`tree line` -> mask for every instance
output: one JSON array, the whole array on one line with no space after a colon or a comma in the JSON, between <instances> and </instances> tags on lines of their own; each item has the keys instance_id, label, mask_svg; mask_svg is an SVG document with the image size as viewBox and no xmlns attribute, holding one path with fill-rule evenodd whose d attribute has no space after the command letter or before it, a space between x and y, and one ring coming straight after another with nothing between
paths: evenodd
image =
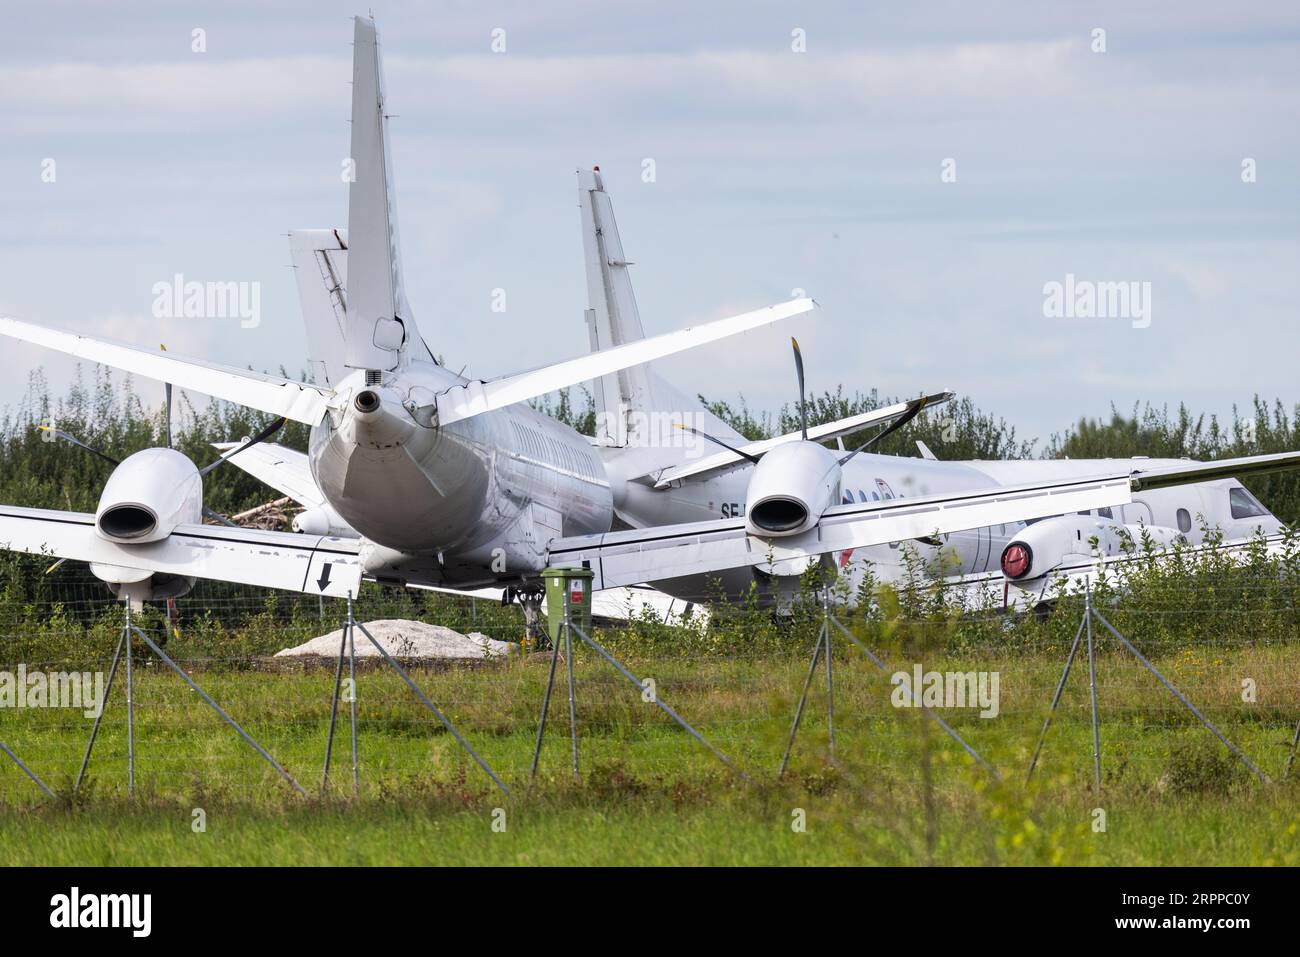
<instances>
[{"instance_id":1,"label":"tree line","mask_svg":"<svg viewBox=\"0 0 1300 957\"><path fill-rule=\"evenodd\" d=\"M918 439L942 459L1185 457L1206 460L1300 449L1300 407L1254 397L1248 409L1234 408L1230 422L1192 411L1183 403L1174 408L1146 403L1125 411L1113 407L1108 418L1082 418L1042 444L1022 437L1004 418L980 409L971 396L963 396L925 412L873 448L883 454L916 456ZM161 386L150 382L141 390L131 378L98 366L81 370L63 395L54 396L41 370L31 374L24 399L0 413L0 503L92 512L112 466L96 456L54 437L50 429L57 428L115 458L167 442ZM198 407L178 388L173 409L173 445L201 466L219 455L212 443L237 440L263 429L273 417L229 403L214 402ZM799 429L798 409L789 402L776 411L752 409L742 395L733 401L699 397L708 409L753 441ZM232 465L211 472L204 485L205 504L221 514L235 514L276 498L277 494ZM893 404L901 400L874 391L846 393L842 387L808 397L808 423L816 425ZM1285 473L1253 479L1246 483L1283 522L1300 519L1300 476ZM586 434L595 432L595 404L589 391L580 388L543 399L534 406ZM308 427L290 421L275 437L275 441L298 450L307 449ZM844 438L845 447L853 448L875 432L871 429Z\"/></svg>"}]
</instances>

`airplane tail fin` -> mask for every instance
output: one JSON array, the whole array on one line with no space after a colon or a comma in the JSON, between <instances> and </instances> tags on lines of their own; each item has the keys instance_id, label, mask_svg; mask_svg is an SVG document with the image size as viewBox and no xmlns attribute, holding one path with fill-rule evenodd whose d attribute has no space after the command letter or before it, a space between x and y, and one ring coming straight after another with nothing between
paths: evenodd
<instances>
[{"instance_id":1,"label":"airplane tail fin","mask_svg":"<svg viewBox=\"0 0 1300 957\"><path fill-rule=\"evenodd\" d=\"M409 346L421 340L405 292L401 265L399 234L380 51L373 19L355 18L348 236L349 271L348 302L344 323L344 366L380 375L403 364Z\"/></svg>"},{"instance_id":2,"label":"airplane tail fin","mask_svg":"<svg viewBox=\"0 0 1300 957\"><path fill-rule=\"evenodd\" d=\"M585 313L591 349L596 352L645 338L628 267L609 195L605 191L599 168L578 171L578 189L589 306ZM681 440L676 424L702 425L712 434L725 438L741 438L734 430L706 411L696 399L686 397L653 373L648 365L640 365L594 379L592 385L596 411L596 444L610 446L675 444Z\"/></svg>"},{"instance_id":3,"label":"airplane tail fin","mask_svg":"<svg viewBox=\"0 0 1300 957\"><path fill-rule=\"evenodd\" d=\"M590 307L585 312L591 348L593 352L645 338L639 314L611 203L597 168L578 171L584 257ZM617 446L626 445L636 425L629 413L647 408L650 403L648 370L643 365L602 377L592 382L596 411L598 444Z\"/></svg>"}]
</instances>

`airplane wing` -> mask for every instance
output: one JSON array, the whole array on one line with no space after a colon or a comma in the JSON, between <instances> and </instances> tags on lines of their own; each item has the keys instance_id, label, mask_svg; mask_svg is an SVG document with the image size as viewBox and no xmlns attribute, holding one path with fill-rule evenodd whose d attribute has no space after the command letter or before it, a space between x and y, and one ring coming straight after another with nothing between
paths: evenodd
<instances>
[{"instance_id":1,"label":"airplane wing","mask_svg":"<svg viewBox=\"0 0 1300 957\"><path fill-rule=\"evenodd\" d=\"M311 425L319 424L334 393L326 388L201 360L148 351L126 345L35 325L8 317L0 317L0 333L91 361L115 367L144 377L193 389L211 396Z\"/></svg>"},{"instance_id":2,"label":"airplane wing","mask_svg":"<svg viewBox=\"0 0 1300 957\"><path fill-rule=\"evenodd\" d=\"M807 438L811 441L824 441L851 434L872 426L892 421L908 411L910 403L900 403L809 428ZM723 451L684 465L669 468L655 476L655 489L668 488L673 482L701 476L745 461L743 457L731 451ZM801 440L804 436L799 432L792 432L774 438L737 446L738 450L749 455L759 455L778 445ZM955 394L949 391L923 396L923 407L928 408L950 400Z\"/></svg>"},{"instance_id":3,"label":"airplane wing","mask_svg":"<svg viewBox=\"0 0 1300 957\"><path fill-rule=\"evenodd\" d=\"M1185 484L1254 475L1300 468L1300 451L1224 459L1205 462L1188 461L1180 466L1135 467L1131 473L1132 491L1143 491Z\"/></svg>"},{"instance_id":4,"label":"airplane wing","mask_svg":"<svg viewBox=\"0 0 1300 957\"><path fill-rule=\"evenodd\" d=\"M1126 504L1132 501L1128 474L1104 478L1008 487L952 495L844 505L827 508L817 526L802 534L770 540L747 534L745 518L654 527L558 539L550 543L549 564L567 566L589 564L595 575L592 588L608 588L751 566L767 569L808 557L990 525Z\"/></svg>"},{"instance_id":5,"label":"airplane wing","mask_svg":"<svg viewBox=\"0 0 1300 957\"><path fill-rule=\"evenodd\" d=\"M274 443L263 442L248 447L229 459L229 463L244 471L268 486L307 508L324 507L327 503L312 475L306 454ZM224 452L241 446L239 442L212 443L214 447Z\"/></svg>"},{"instance_id":6,"label":"airplane wing","mask_svg":"<svg viewBox=\"0 0 1300 957\"><path fill-rule=\"evenodd\" d=\"M121 545L105 540L96 533L94 514L0 506L0 548L76 560L337 597L357 594L361 578L360 541L210 525L180 525L166 539L146 544Z\"/></svg>"},{"instance_id":7,"label":"airplane wing","mask_svg":"<svg viewBox=\"0 0 1300 957\"><path fill-rule=\"evenodd\" d=\"M842 505L827 509L816 526L802 534L770 540L747 534L744 518L655 527L557 539L550 545L549 560L552 565L590 565L595 575L593 588L605 588L715 572L752 565L765 570L819 555L993 525L1129 504L1133 491L1300 468L1299 452L1134 469L1121 474L970 491L955 494Z\"/></svg>"}]
</instances>

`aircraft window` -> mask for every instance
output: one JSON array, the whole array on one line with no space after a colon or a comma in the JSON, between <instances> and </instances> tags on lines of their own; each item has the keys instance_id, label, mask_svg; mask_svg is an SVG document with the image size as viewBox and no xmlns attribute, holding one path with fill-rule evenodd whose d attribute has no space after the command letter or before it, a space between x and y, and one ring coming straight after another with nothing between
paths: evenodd
<instances>
[{"instance_id":1,"label":"aircraft window","mask_svg":"<svg viewBox=\"0 0 1300 957\"><path fill-rule=\"evenodd\" d=\"M1082 510L1077 513L1078 515L1083 516L1090 516L1091 512L1088 510Z\"/></svg>"},{"instance_id":2,"label":"aircraft window","mask_svg":"<svg viewBox=\"0 0 1300 957\"><path fill-rule=\"evenodd\" d=\"M868 500L864 492L860 489L858 492L858 499L860 503L864 503L868 501Z\"/></svg>"},{"instance_id":3,"label":"aircraft window","mask_svg":"<svg viewBox=\"0 0 1300 957\"><path fill-rule=\"evenodd\" d=\"M1108 519L1113 519L1113 513L1111 507L1105 507L1097 509L1097 514L1101 517Z\"/></svg>"},{"instance_id":4,"label":"aircraft window","mask_svg":"<svg viewBox=\"0 0 1300 957\"><path fill-rule=\"evenodd\" d=\"M1233 519L1241 519L1269 515L1268 511L1243 487L1238 486L1229 490L1231 515Z\"/></svg>"},{"instance_id":5,"label":"aircraft window","mask_svg":"<svg viewBox=\"0 0 1300 957\"><path fill-rule=\"evenodd\" d=\"M1186 508L1179 508L1176 513L1176 519L1179 530L1184 533L1190 532L1192 525L1192 520L1190 514Z\"/></svg>"},{"instance_id":6,"label":"aircraft window","mask_svg":"<svg viewBox=\"0 0 1300 957\"><path fill-rule=\"evenodd\" d=\"M871 494L873 501L880 501L880 495L876 492L873 491Z\"/></svg>"},{"instance_id":7,"label":"aircraft window","mask_svg":"<svg viewBox=\"0 0 1300 957\"><path fill-rule=\"evenodd\" d=\"M852 504L854 500L850 492L845 492L843 495L842 504Z\"/></svg>"}]
</instances>

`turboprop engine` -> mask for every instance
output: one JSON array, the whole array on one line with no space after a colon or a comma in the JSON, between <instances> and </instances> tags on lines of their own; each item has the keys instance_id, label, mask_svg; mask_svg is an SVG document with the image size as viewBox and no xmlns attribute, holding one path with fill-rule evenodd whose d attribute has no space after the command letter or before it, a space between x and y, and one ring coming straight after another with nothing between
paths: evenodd
<instances>
[{"instance_id":1,"label":"turboprop engine","mask_svg":"<svg viewBox=\"0 0 1300 957\"><path fill-rule=\"evenodd\" d=\"M1031 524L1006 546L1001 557L1001 568L1007 580L1020 584L1037 580L1068 563L1087 562L1094 554L1093 538L1097 539L1094 552L1104 558L1121 554L1128 548L1140 549L1144 535L1149 536L1157 547L1168 548L1183 537L1176 529L1160 526L1121 524L1090 516L1072 515L1047 519Z\"/></svg>"},{"instance_id":2,"label":"turboprop engine","mask_svg":"<svg viewBox=\"0 0 1300 957\"><path fill-rule=\"evenodd\" d=\"M202 522L202 479L195 464L182 453L168 448L150 448L131 455L115 468L103 489L96 513L96 527L100 537L122 544L141 544L165 539L180 524Z\"/></svg>"},{"instance_id":3,"label":"turboprop engine","mask_svg":"<svg viewBox=\"0 0 1300 957\"><path fill-rule=\"evenodd\" d=\"M747 530L752 534L767 536L786 536L801 533L815 526L826 509L839 501L841 481L840 456L815 442L799 441L773 447L768 451L754 467L746 495Z\"/></svg>"},{"instance_id":4,"label":"turboprop engine","mask_svg":"<svg viewBox=\"0 0 1300 957\"><path fill-rule=\"evenodd\" d=\"M131 455L118 465L104 486L96 513L96 531L102 538L121 544L143 544L164 539L180 524L199 524L202 520L202 479L198 469L188 457L170 448L150 448ZM193 587L193 577L161 573L125 566L91 563L91 572L105 583L114 596L146 600L161 600L183 596Z\"/></svg>"},{"instance_id":5,"label":"turboprop engine","mask_svg":"<svg viewBox=\"0 0 1300 957\"><path fill-rule=\"evenodd\" d=\"M776 445L757 455L735 449L697 430L690 430L740 455L754 464L746 495L746 529L752 535L775 537L797 535L816 526L825 511L840 502L843 467L847 462L911 420L926 404L926 396L909 402L906 409L889 424L847 454L833 451L814 441L809 441L803 360L797 341L791 339L797 373L801 440ZM801 569L787 572L783 569L775 574L801 574Z\"/></svg>"}]
</instances>

